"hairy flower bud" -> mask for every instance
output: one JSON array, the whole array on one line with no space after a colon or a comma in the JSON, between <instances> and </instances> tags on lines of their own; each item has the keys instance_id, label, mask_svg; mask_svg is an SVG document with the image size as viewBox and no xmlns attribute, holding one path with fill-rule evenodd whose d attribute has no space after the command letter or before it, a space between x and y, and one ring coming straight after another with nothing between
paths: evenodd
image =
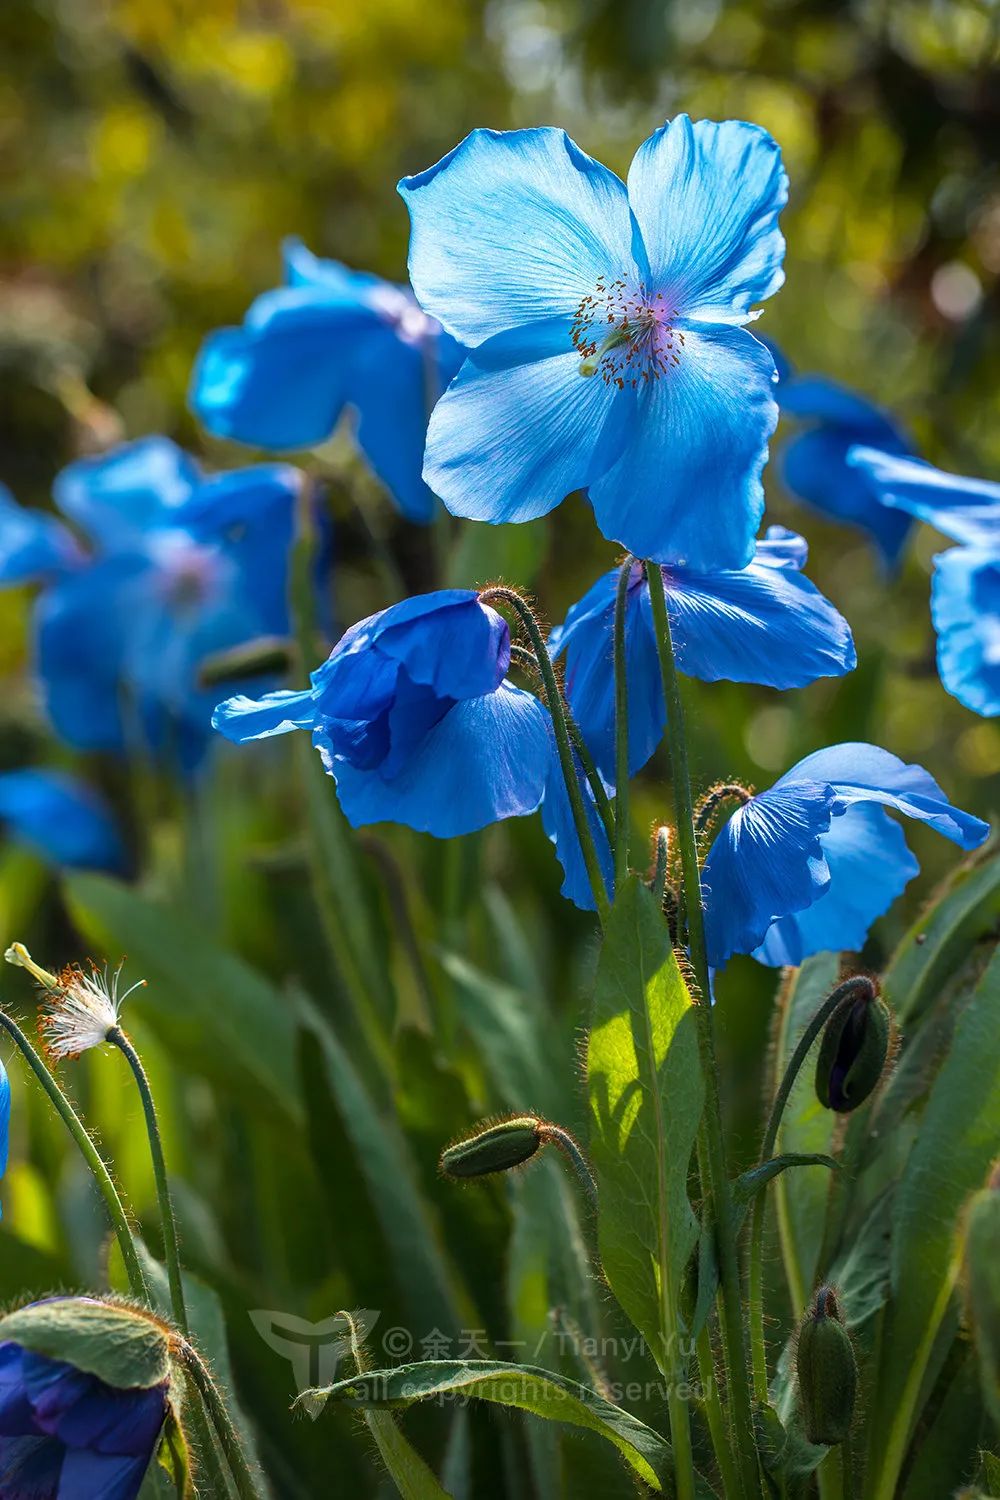
<instances>
[{"instance_id":1,"label":"hairy flower bud","mask_svg":"<svg viewBox=\"0 0 1000 1500\"><path fill-rule=\"evenodd\" d=\"M833 1446L844 1440L850 1429L856 1397L858 1372L851 1339L842 1322L835 1294L829 1286L823 1286L818 1291L799 1332L796 1364L801 1412L806 1436L811 1443Z\"/></svg>"},{"instance_id":2,"label":"hairy flower bud","mask_svg":"<svg viewBox=\"0 0 1000 1500\"><path fill-rule=\"evenodd\" d=\"M822 1105L839 1113L850 1112L868 1098L880 1081L888 1056L892 1031L891 1014L871 982L866 981L848 993L829 1019L823 1033L816 1068L816 1093Z\"/></svg>"},{"instance_id":3,"label":"hairy flower bud","mask_svg":"<svg viewBox=\"0 0 1000 1500\"><path fill-rule=\"evenodd\" d=\"M968 1205L965 1223L965 1269L968 1317L979 1356L984 1393L988 1405L1000 1422L1000 1161L994 1167L987 1186L975 1194Z\"/></svg>"},{"instance_id":4,"label":"hairy flower bud","mask_svg":"<svg viewBox=\"0 0 1000 1500\"><path fill-rule=\"evenodd\" d=\"M446 1175L456 1178L474 1178L508 1170L529 1161L543 1143L542 1121L532 1114L509 1118L486 1126L471 1136L447 1147L440 1157L440 1167Z\"/></svg>"}]
</instances>

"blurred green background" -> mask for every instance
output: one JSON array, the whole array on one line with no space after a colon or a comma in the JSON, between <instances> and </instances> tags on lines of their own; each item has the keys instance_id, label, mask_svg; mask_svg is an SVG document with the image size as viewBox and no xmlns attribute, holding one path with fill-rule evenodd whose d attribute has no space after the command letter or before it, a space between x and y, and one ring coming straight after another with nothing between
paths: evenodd
<instances>
[{"instance_id":1,"label":"blurred green background","mask_svg":"<svg viewBox=\"0 0 1000 1500\"><path fill-rule=\"evenodd\" d=\"M184 405L189 370L202 337L279 280L280 239L296 233L317 253L404 280L408 224L395 180L432 163L473 127L559 123L586 149L623 173L638 142L672 113L751 119L781 142L791 180L786 284L758 325L801 369L835 375L892 409L934 463L1000 478L1000 7L975 0L745 0L490 0L334 0L6 0L0 10L0 371L0 477L24 504L43 505L60 466L119 437L165 432L220 467L245 461L247 450L206 439ZM198 1014L198 943L146 932L84 879L58 890L28 855L5 849L0 866L0 938L24 937L47 964L105 943L164 981L160 997L137 1002L135 1024L160 1080L191 1261L224 1294L243 1395L264 1417L272 1475L280 1494L312 1493L332 1450L330 1433L282 1414L287 1374L247 1325L246 1308L261 1305L320 1318L346 1303L399 1311L376 1233L357 1207L359 1167L336 1119L305 1129L295 1088L282 1119L254 1093L253 1050L276 1050L296 1077L295 1038L244 1028L239 1065L219 1067L219 1038ZM451 1195L433 1176L437 1147L475 1109L506 1102L488 1085L489 1066L455 1018L462 986L441 962L446 948L530 998L559 1042L547 1065L574 1088L574 1035L593 951L591 922L560 901L557 864L535 819L446 848L398 829L379 829L361 856L375 923L399 933L383 875L388 858L410 905L423 975L410 949L394 950L391 1023L415 1048L393 1102L455 1263L478 1261L480 1312L498 1338L511 1217L503 1192ZM768 474L770 518L803 530L811 542L810 575L853 624L861 664L852 677L788 695L726 684L690 686L693 771L700 785L735 776L764 786L803 754L830 741L867 738L928 767L958 803L988 818L1000 805L1000 736L946 695L937 679L927 597L935 536L917 532L899 578L887 583L865 537L807 513ZM327 1004L330 986L301 868L300 813L281 753L221 756L194 807L159 787L143 894L258 966L286 1023L290 978ZM95 1276L98 1230L76 1162L47 1121L44 1103L20 1085L0 1256L0 1297ZM580 500L541 523L500 533L468 523L449 528L448 581L469 585L501 574L532 589L554 621L616 557ZM330 449L337 540L333 593L341 624L391 603L393 568L415 589L433 586L424 545L338 442ZM751 1157L774 975L747 961L732 964L720 987L724 1056L741 1154ZM41 756L46 739L26 673L27 591L0 598L0 765ZM153 1201L135 1105L113 1060L95 1059L73 1073L156 1241ZM907 829L925 873L876 932L864 959L875 968L955 854L921 829ZM347 1493L375 1493L364 1444L339 1417L336 1442ZM641 776L636 817L651 824L669 811L659 760ZM119 771L96 763L88 769L130 808ZM428 1021L427 994L444 1001L454 1032ZM178 1020L168 985L191 990Z\"/></svg>"}]
</instances>

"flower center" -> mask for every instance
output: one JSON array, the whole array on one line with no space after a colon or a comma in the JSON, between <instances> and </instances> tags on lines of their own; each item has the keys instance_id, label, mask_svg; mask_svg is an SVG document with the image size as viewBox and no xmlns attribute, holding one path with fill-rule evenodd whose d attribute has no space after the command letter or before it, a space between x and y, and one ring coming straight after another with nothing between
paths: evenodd
<instances>
[{"instance_id":1,"label":"flower center","mask_svg":"<svg viewBox=\"0 0 1000 1500\"><path fill-rule=\"evenodd\" d=\"M572 342L580 357L579 374L587 378L599 373L605 384L622 389L660 378L681 362L679 356L684 344L684 334L673 325L678 312L661 293L649 294L643 285L631 286L622 278L609 282L602 278L593 292L582 299L576 311L571 329Z\"/></svg>"}]
</instances>

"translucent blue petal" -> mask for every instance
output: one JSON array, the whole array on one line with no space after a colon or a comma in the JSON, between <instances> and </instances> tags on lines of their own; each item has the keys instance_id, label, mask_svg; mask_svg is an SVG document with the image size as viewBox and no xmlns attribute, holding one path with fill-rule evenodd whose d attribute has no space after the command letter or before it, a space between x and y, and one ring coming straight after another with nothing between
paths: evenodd
<instances>
[{"instance_id":1,"label":"translucent blue petal","mask_svg":"<svg viewBox=\"0 0 1000 1500\"><path fill-rule=\"evenodd\" d=\"M850 628L838 611L801 572L769 562L753 562L744 570L699 574L679 569L666 571L666 595L679 670L704 681L725 680L756 683L780 689L797 688L824 676L841 676L856 667L856 655Z\"/></svg>"},{"instance_id":2,"label":"translucent blue petal","mask_svg":"<svg viewBox=\"0 0 1000 1500\"><path fill-rule=\"evenodd\" d=\"M329 303L338 302L363 309L371 306L380 291L390 284L372 273L359 271L333 260L319 257L312 253L300 239L289 237L282 244L282 258L286 284L292 288L300 288L322 292Z\"/></svg>"},{"instance_id":3,"label":"translucent blue petal","mask_svg":"<svg viewBox=\"0 0 1000 1500\"><path fill-rule=\"evenodd\" d=\"M303 691L274 691L256 699L243 695L237 695L219 704L214 711L212 718L213 727L234 743L240 744L285 733L295 729L313 728L315 707L312 691L308 689Z\"/></svg>"},{"instance_id":4,"label":"translucent blue petal","mask_svg":"<svg viewBox=\"0 0 1000 1500\"><path fill-rule=\"evenodd\" d=\"M127 601L135 581L148 573L149 563L141 557L124 555L103 559L78 573L65 577L43 592L36 605L35 620L37 662L47 713L58 734L68 743L82 749L124 750L126 738L121 715L119 683L124 657L128 625Z\"/></svg>"},{"instance_id":5,"label":"translucent blue petal","mask_svg":"<svg viewBox=\"0 0 1000 1500\"><path fill-rule=\"evenodd\" d=\"M835 792L821 781L801 779L780 784L758 795L736 811L714 841L703 870L707 956L712 968L719 968L734 954L751 953L760 945L774 920L805 908L819 899L830 883L830 872L823 852L821 836L829 829L835 804Z\"/></svg>"},{"instance_id":6,"label":"translucent blue petal","mask_svg":"<svg viewBox=\"0 0 1000 1500\"><path fill-rule=\"evenodd\" d=\"M936 557L931 597L931 612L938 640L938 670L945 689L971 710L988 718L1000 715L1000 549L990 550L959 546Z\"/></svg>"},{"instance_id":7,"label":"translucent blue petal","mask_svg":"<svg viewBox=\"0 0 1000 1500\"><path fill-rule=\"evenodd\" d=\"M600 530L638 556L705 571L743 568L754 556L754 540L765 505L761 477L779 411L772 397L774 368L769 352L745 330L735 327L702 325L683 329L685 342L671 373L645 383L638 393L638 406L630 441L620 459L588 488Z\"/></svg>"},{"instance_id":8,"label":"translucent blue petal","mask_svg":"<svg viewBox=\"0 0 1000 1500\"><path fill-rule=\"evenodd\" d=\"M599 278L633 275L631 218L624 183L579 149L562 130L546 127L504 133L477 129L432 168L401 180L398 188L411 213L410 278L420 304L461 342L472 347L501 332L539 320L570 317L583 297L593 292Z\"/></svg>"},{"instance_id":9,"label":"translucent blue petal","mask_svg":"<svg viewBox=\"0 0 1000 1500\"><path fill-rule=\"evenodd\" d=\"M901 827L875 804L858 803L834 818L828 831L821 836L821 846L830 871L829 889L812 905L775 922L753 957L770 966L796 965L819 951L859 951L864 945L871 925L891 906L920 868L917 861L908 848Z\"/></svg>"},{"instance_id":10,"label":"translucent blue petal","mask_svg":"<svg viewBox=\"0 0 1000 1500\"><path fill-rule=\"evenodd\" d=\"M494 337L471 354L430 416L423 478L453 514L494 523L525 521L548 513L566 496L612 464L620 452L634 405L630 393L611 391L601 379L580 376L580 355L573 346L568 319L558 319Z\"/></svg>"},{"instance_id":11,"label":"translucent blue petal","mask_svg":"<svg viewBox=\"0 0 1000 1500\"><path fill-rule=\"evenodd\" d=\"M779 399L782 410L806 421L820 422L843 429L850 429L860 434L868 431L873 445L891 451L907 452L907 439L902 431L885 411L862 394L824 376L801 375L782 377Z\"/></svg>"},{"instance_id":12,"label":"translucent blue petal","mask_svg":"<svg viewBox=\"0 0 1000 1500\"><path fill-rule=\"evenodd\" d=\"M596 905L561 768L553 732L549 727L550 760L541 812L544 829L554 846L564 873L561 894L582 910L596 911ZM606 892L613 898L614 888L614 858L604 825L598 813L591 788L579 762L574 755L577 774L589 826L593 836Z\"/></svg>"},{"instance_id":13,"label":"translucent blue petal","mask_svg":"<svg viewBox=\"0 0 1000 1500\"><path fill-rule=\"evenodd\" d=\"M952 806L942 790L926 770L918 765L908 765L890 752L864 742L848 742L817 751L804 759L775 784L774 791L804 779L828 781L834 789L841 805L849 806L859 802L871 801L896 810L925 823L964 849L976 848L989 834L989 824Z\"/></svg>"},{"instance_id":14,"label":"translucent blue petal","mask_svg":"<svg viewBox=\"0 0 1000 1500\"><path fill-rule=\"evenodd\" d=\"M505 818L533 813L541 803L548 767L547 713L535 698L506 682L496 692L457 703L431 731L398 774L386 781L377 771L363 772L332 756L321 729L313 736L328 771L336 778L339 798L349 821L355 826L384 821L396 822L446 839L468 833Z\"/></svg>"},{"instance_id":15,"label":"translucent blue petal","mask_svg":"<svg viewBox=\"0 0 1000 1500\"><path fill-rule=\"evenodd\" d=\"M808 544L802 536L788 529L778 525L771 525L767 529L763 538L758 540L755 552L754 563L761 566L799 570L804 569L808 560Z\"/></svg>"},{"instance_id":16,"label":"translucent blue petal","mask_svg":"<svg viewBox=\"0 0 1000 1500\"><path fill-rule=\"evenodd\" d=\"M503 679L510 662L510 640L508 623L497 611L481 603L475 591L452 589L414 596L372 617L369 631L380 652L399 664L413 681L433 687L439 696L457 699L472 698L493 691ZM352 639L352 649L357 649L357 638Z\"/></svg>"},{"instance_id":17,"label":"translucent blue petal","mask_svg":"<svg viewBox=\"0 0 1000 1500\"><path fill-rule=\"evenodd\" d=\"M850 463L866 480L884 505L897 508L919 518L957 541L972 544L1000 546L1000 484L976 478L953 475L915 458L900 457L871 446L855 448L850 455Z\"/></svg>"},{"instance_id":18,"label":"translucent blue petal","mask_svg":"<svg viewBox=\"0 0 1000 1500\"><path fill-rule=\"evenodd\" d=\"M662 292L683 315L715 322L746 318L752 304L770 297L783 283L784 242L777 219L788 198L788 183L777 144L763 128L740 121L692 121L680 114L649 137L635 155L628 176L628 197L642 234L654 289Z\"/></svg>"},{"instance_id":19,"label":"translucent blue petal","mask_svg":"<svg viewBox=\"0 0 1000 1500\"><path fill-rule=\"evenodd\" d=\"M155 436L119 446L103 456L79 460L62 470L54 482L53 493L57 506L103 547L118 550L140 543L150 528L170 524L176 511L188 500L202 477L194 460L170 440Z\"/></svg>"},{"instance_id":20,"label":"translucent blue petal","mask_svg":"<svg viewBox=\"0 0 1000 1500\"><path fill-rule=\"evenodd\" d=\"M103 801L81 783L59 773L33 769L23 769L0 773L0 819L8 836L28 844L53 863L69 868L84 868L120 872L126 865L124 849L115 824Z\"/></svg>"},{"instance_id":21,"label":"translucent blue petal","mask_svg":"<svg viewBox=\"0 0 1000 1500\"><path fill-rule=\"evenodd\" d=\"M15 584L58 576L83 562L82 551L69 530L56 518L41 511L20 506L6 487L0 484L0 584Z\"/></svg>"},{"instance_id":22,"label":"translucent blue petal","mask_svg":"<svg viewBox=\"0 0 1000 1500\"><path fill-rule=\"evenodd\" d=\"M4 1175L7 1169L9 1154L9 1131L11 1112L11 1092L9 1079L1 1058L0 1060L0 1178Z\"/></svg>"}]
</instances>

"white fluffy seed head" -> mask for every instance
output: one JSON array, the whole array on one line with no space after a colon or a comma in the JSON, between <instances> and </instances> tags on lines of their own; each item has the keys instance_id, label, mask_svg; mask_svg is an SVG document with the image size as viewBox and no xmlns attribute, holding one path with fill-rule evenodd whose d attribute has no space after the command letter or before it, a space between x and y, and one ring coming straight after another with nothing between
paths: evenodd
<instances>
[{"instance_id":1,"label":"white fluffy seed head","mask_svg":"<svg viewBox=\"0 0 1000 1500\"><path fill-rule=\"evenodd\" d=\"M121 964L113 972L92 967L88 974L75 965L62 970L58 976L56 986L42 986L43 1001L39 1024L45 1050L55 1059L78 1057L84 1052L103 1043L118 1024L121 1005L133 990L147 981L141 980L119 995Z\"/></svg>"}]
</instances>

